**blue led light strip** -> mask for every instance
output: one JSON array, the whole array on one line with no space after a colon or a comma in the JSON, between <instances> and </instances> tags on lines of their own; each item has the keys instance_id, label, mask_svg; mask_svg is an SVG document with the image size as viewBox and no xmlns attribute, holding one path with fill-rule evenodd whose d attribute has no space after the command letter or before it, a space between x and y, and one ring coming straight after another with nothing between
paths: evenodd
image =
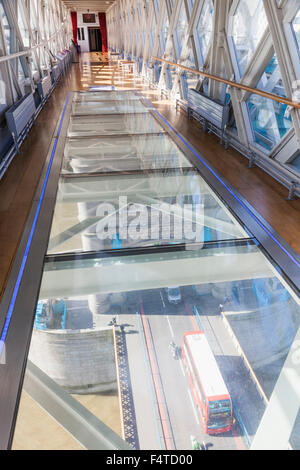
<instances>
[{"instance_id":1,"label":"blue led light strip","mask_svg":"<svg viewBox=\"0 0 300 470\"><path fill-rule=\"evenodd\" d=\"M69 93L67 97L60 124L53 148L45 179L39 201L30 233L18 275L9 307L6 317L4 326L1 334L0 343L0 358L2 353L10 324L16 300L19 290L24 271L28 256L34 234L36 227L41 207L44 197L53 161L57 146L59 136L61 131L62 125L68 102L69 98Z\"/></svg>"},{"instance_id":2,"label":"blue led light strip","mask_svg":"<svg viewBox=\"0 0 300 470\"><path fill-rule=\"evenodd\" d=\"M216 178L243 207L259 225L275 242L285 253L293 262L300 269L300 264L293 256L274 236L268 229L243 202L224 182L200 156L187 142L157 110L150 101L145 99L145 100L151 107L154 111L171 129L179 138L192 152L202 163Z\"/></svg>"}]
</instances>

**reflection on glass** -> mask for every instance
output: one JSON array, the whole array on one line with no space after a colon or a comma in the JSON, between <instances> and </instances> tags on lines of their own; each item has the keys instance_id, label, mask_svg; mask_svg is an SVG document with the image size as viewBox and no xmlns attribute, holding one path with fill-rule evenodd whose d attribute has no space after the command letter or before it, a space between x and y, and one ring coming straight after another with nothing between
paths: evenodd
<instances>
[{"instance_id":1,"label":"reflection on glass","mask_svg":"<svg viewBox=\"0 0 300 470\"><path fill-rule=\"evenodd\" d=\"M185 172L169 170L162 174L115 176L88 177L64 179L60 182L49 247L51 253L71 251L95 251L144 246L154 246L184 243L198 243L246 238L246 234L222 206L199 175L192 170L186 170Z\"/></svg>"},{"instance_id":2,"label":"reflection on glass","mask_svg":"<svg viewBox=\"0 0 300 470\"><path fill-rule=\"evenodd\" d=\"M102 138L100 147L99 140L94 138L82 140L80 139L68 139L65 148L63 166L63 173L98 173L110 171L123 171L143 169L159 169L184 168L192 166L169 137L163 134L159 135L150 135L144 136L132 136L113 138Z\"/></svg>"},{"instance_id":3,"label":"reflection on glass","mask_svg":"<svg viewBox=\"0 0 300 470\"><path fill-rule=\"evenodd\" d=\"M128 91L124 90L121 94L119 91L115 91L97 92L76 92L74 95L73 101L83 103L95 102L99 101L102 102L107 100L110 101L117 101L140 100L140 97L138 93L130 90Z\"/></svg>"},{"instance_id":4,"label":"reflection on glass","mask_svg":"<svg viewBox=\"0 0 300 470\"><path fill-rule=\"evenodd\" d=\"M248 102L248 107L251 121L254 133L255 142L270 150L279 142L292 127L292 119L290 111L287 105L256 95L251 95ZM259 82L257 88L286 98L286 95L282 79L278 62L275 55L268 65Z\"/></svg>"},{"instance_id":5,"label":"reflection on glass","mask_svg":"<svg viewBox=\"0 0 300 470\"><path fill-rule=\"evenodd\" d=\"M161 133L161 128L155 119L148 113L143 114L141 113L137 115L117 115L95 116L71 116L68 132L68 137L85 136L91 136L95 135L102 136L120 134L132 134L155 133Z\"/></svg>"},{"instance_id":6,"label":"reflection on glass","mask_svg":"<svg viewBox=\"0 0 300 470\"><path fill-rule=\"evenodd\" d=\"M90 101L86 103L73 103L72 108L72 115L93 115L118 114L126 114L143 113L147 112L147 108L138 100L118 100L110 101L107 100L103 101L96 101L94 102Z\"/></svg>"},{"instance_id":7,"label":"reflection on glass","mask_svg":"<svg viewBox=\"0 0 300 470\"><path fill-rule=\"evenodd\" d=\"M291 295L280 282L277 277L270 277L253 279L234 286L231 292L231 298L223 309L232 330L239 339L240 344L254 371L266 395L270 398L279 375L300 325L299 306Z\"/></svg>"}]
</instances>

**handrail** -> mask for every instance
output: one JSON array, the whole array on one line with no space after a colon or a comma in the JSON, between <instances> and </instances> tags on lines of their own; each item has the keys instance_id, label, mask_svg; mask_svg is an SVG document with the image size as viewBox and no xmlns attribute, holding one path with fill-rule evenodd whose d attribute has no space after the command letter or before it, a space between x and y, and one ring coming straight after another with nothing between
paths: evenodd
<instances>
[{"instance_id":1,"label":"handrail","mask_svg":"<svg viewBox=\"0 0 300 470\"><path fill-rule=\"evenodd\" d=\"M243 90L249 92L253 94L259 95L271 100L279 102L295 108L300 110L300 102L295 102L286 98L281 97L278 95L270 93L238 83L210 74L206 72L197 70L183 65L171 62L165 59L160 58L153 56L152 59L186 70L197 75L203 76L212 80L226 84L235 88Z\"/></svg>"},{"instance_id":2,"label":"handrail","mask_svg":"<svg viewBox=\"0 0 300 470\"><path fill-rule=\"evenodd\" d=\"M51 35L47 38L36 44L35 44L28 48L25 48L25 50L17 52L3 56L0 56L0 63L8 61L24 56L30 56L34 50L44 46L46 44L61 33L63 28L59 28L61 29L58 29Z\"/></svg>"}]
</instances>

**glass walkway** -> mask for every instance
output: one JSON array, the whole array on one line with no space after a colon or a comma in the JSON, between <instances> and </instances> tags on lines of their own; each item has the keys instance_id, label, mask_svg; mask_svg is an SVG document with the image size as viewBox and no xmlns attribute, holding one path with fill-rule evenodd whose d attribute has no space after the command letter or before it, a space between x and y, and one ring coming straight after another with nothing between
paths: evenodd
<instances>
[{"instance_id":1,"label":"glass walkway","mask_svg":"<svg viewBox=\"0 0 300 470\"><path fill-rule=\"evenodd\" d=\"M248 449L253 445L294 342L299 334L300 314L297 278L297 261L241 200L208 169L203 160L137 91L72 92L68 100L53 149L54 159L39 216L46 232L50 227L49 214L54 213L49 237L33 247L37 265L35 274L24 272L39 298L36 309L24 387L28 394L86 448L93 448L190 450L198 442L213 449ZM106 393L111 393L119 405L120 438L97 418ZM287 447L299 448L300 420L298 416L287 440ZM6 331L15 317L7 315Z\"/></svg>"}]
</instances>

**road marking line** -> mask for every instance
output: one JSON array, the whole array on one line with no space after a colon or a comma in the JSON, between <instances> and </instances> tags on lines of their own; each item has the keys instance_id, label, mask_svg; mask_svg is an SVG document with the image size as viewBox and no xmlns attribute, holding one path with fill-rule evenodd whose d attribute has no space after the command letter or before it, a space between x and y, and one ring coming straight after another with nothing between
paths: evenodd
<instances>
[{"instance_id":1,"label":"road marking line","mask_svg":"<svg viewBox=\"0 0 300 470\"><path fill-rule=\"evenodd\" d=\"M200 425L200 423L198 417L197 412L195 408L194 402L192 398L190 390L188 388L188 393L192 406L194 413L195 418L198 425Z\"/></svg>"},{"instance_id":2,"label":"road marking line","mask_svg":"<svg viewBox=\"0 0 300 470\"><path fill-rule=\"evenodd\" d=\"M157 422L159 418L156 411L154 393L155 395L154 385L152 381L151 374L151 367L149 361L149 359L147 359L146 347L143 333L141 330L142 326L141 325L141 321L140 316L138 312L136 312L137 324L139 332L139 337L143 352L144 356L144 360L146 373L148 381L148 383L150 394L152 404L153 414L155 426L157 433L158 442L160 449L162 449L162 445L161 440L160 431L158 427L158 423Z\"/></svg>"},{"instance_id":3,"label":"road marking line","mask_svg":"<svg viewBox=\"0 0 300 470\"><path fill-rule=\"evenodd\" d=\"M162 302L164 310L166 307L163 297L162 293L160 290L160 295Z\"/></svg>"},{"instance_id":4,"label":"road marking line","mask_svg":"<svg viewBox=\"0 0 300 470\"><path fill-rule=\"evenodd\" d=\"M185 376L186 376L182 362L181 358L179 361L182 372L185 378Z\"/></svg>"},{"instance_id":5,"label":"road marking line","mask_svg":"<svg viewBox=\"0 0 300 470\"><path fill-rule=\"evenodd\" d=\"M174 332L170 322L169 316L166 317L168 322L171 333L172 338L174 339Z\"/></svg>"},{"instance_id":6,"label":"road marking line","mask_svg":"<svg viewBox=\"0 0 300 470\"><path fill-rule=\"evenodd\" d=\"M161 422L166 448L166 450L173 450L172 446L173 440L169 432L168 421L167 415L166 404L163 398L161 389L160 384L158 379L160 375L156 365L155 356L152 342L148 324L147 324L145 311L144 311L142 299L140 294L140 299L141 317L145 335L146 345L148 351L154 384L155 390L156 390L157 402L159 410Z\"/></svg>"},{"instance_id":7,"label":"road marking line","mask_svg":"<svg viewBox=\"0 0 300 470\"><path fill-rule=\"evenodd\" d=\"M194 313L192 313L190 308L185 298L183 298L186 309L189 315L195 331L199 331L199 327L197 322L196 322Z\"/></svg>"}]
</instances>

